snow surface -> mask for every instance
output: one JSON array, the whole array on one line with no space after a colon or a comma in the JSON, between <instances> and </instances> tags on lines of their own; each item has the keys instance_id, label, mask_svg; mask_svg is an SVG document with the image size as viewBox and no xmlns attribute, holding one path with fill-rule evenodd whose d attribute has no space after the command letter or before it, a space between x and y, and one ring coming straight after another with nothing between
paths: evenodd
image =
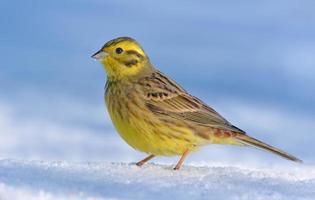
<instances>
[{"instance_id":1,"label":"snow surface","mask_svg":"<svg viewBox=\"0 0 315 200\"><path fill-rule=\"evenodd\" d=\"M8 160L0 160L0 200L22 200L83 199L90 200L113 199L234 199L267 199L271 200L276 199L315 199L315 166L298 165L291 167L258 168L239 166L230 166L217 164L213 164L205 166L184 166L182 170L178 171L173 171L171 165L165 165L149 164L140 168L131 163L85 162L76 163L74 162L67 162Z\"/></svg>"}]
</instances>

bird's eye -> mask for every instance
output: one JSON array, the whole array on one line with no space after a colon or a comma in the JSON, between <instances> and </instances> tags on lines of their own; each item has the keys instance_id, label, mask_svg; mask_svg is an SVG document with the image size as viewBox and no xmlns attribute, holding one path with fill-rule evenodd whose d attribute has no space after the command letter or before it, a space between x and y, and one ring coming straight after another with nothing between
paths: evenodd
<instances>
[{"instance_id":1,"label":"bird's eye","mask_svg":"<svg viewBox=\"0 0 315 200\"><path fill-rule=\"evenodd\" d=\"M123 51L123 49L119 47L115 49L115 51L117 54L121 54Z\"/></svg>"}]
</instances>

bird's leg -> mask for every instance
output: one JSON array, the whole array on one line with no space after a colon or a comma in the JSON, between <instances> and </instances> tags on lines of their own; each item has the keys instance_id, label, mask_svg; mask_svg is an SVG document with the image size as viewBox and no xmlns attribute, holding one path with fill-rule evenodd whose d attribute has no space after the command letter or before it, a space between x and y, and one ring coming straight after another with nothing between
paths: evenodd
<instances>
[{"instance_id":1,"label":"bird's leg","mask_svg":"<svg viewBox=\"0 0 315 200\"><path fill-rule=\"evenodd\" d=\"M191 152L187 149L183 154L178 162L174 168L174 170L179 170L181 167L185 159L188 155L188 154Z\"/></svg>"},{"instance_id":2,"label":"bird's leg","mask_svg":"<svg viewBox=\"0 0 315 200\"><path fill-rule=\"evenodd\" d=\"M142 160L136 163L137 166L141 166L147 162L148 161L155 157L155 155L150 155L148 156Z\"/></svg>"}]
</instances>

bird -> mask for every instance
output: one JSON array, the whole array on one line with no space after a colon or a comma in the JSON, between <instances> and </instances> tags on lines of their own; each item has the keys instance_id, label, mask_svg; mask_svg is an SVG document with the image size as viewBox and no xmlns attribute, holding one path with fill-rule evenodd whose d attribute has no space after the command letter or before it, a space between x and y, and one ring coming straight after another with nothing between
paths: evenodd
<instances>
[{"instance_id":1,"label":"bird","mask_svg":"<svg viewBox=\"0 0 315 200\"><path fill-rule=\"evenodd\" d=\"M247 146L252 146L278 155L289 160L297 162L302 162L301 160L283 151L250 136L244 131L233 125L223 117L215 110L198 98L192 95L176 82L158 70L151 62L141 45L134 39L130 37L118 37L105 43L99 51L92 55L92 58L99 60L102 64L106 72L107 76L104 98L111 120L120 136L133 148L139 151L146 153L147 157L135 164L141 166L150 160L157 156L180 156L179 160L173 169L178 171L182 166L184 161L189 154L196 151L203 146L213 144L221 144Z\"/></svg>"}]
</instances>

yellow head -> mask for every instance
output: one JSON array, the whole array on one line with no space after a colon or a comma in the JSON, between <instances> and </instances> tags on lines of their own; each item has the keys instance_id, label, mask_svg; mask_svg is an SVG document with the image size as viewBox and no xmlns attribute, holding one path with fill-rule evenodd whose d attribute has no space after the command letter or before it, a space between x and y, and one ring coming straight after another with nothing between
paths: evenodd
<instances>
[{"instance_id":1,"label":"yellow head","mask_svg":"<svg viewBox=\"0 0 315 200\"><path fill-rule=\"evenodd\" d=\"M128 37L120 37L109 41L98 51L91 57L100 60L104 67L107 73L109 80L120 80L126 77L130 77L138 74L148 70L152 68L148 58L145 53L141 46L133 39Z\"/></svg>"}]
</instances>

